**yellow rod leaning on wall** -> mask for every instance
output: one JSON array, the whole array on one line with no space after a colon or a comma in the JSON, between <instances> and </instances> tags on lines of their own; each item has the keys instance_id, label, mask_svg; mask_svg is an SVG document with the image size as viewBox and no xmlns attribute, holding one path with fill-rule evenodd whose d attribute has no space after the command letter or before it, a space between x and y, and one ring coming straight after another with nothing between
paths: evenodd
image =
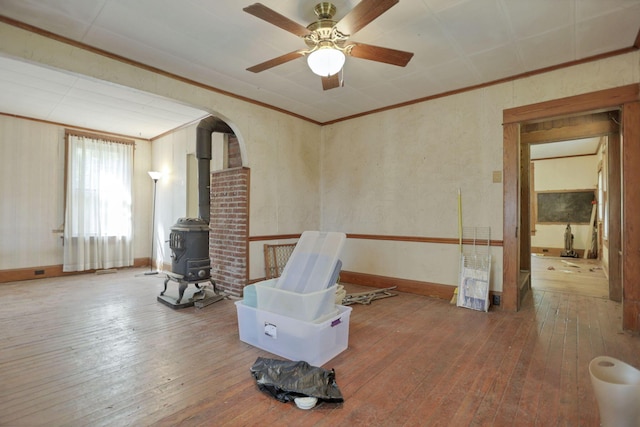
<instances>
[{"instance_id":1,"label":"yellow rod leaning on wall","mask_svg":"<svg viewBox=\"0 0 640 427\"><path fill-rule=\"evenodd\" d=\"M462 234L463 234L462 225L462 203L461 194L461 190L459 187L458 192L458 223L459 241L459 245L460 253L464 252L463 251L463 248L462 243L463 239Z\"/></svg>"}]
</instances>

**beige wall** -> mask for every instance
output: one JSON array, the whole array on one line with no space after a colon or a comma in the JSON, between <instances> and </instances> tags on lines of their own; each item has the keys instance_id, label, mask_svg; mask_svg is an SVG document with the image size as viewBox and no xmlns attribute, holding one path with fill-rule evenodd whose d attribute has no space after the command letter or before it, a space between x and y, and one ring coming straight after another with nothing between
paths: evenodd
<instances>
[{"instance_id":1,"label":"beige wall","mask_svg":"<svg viewBox=\"0 0 640 427\"><path fill-rule=\"evenodd\" d=\"M293 233L316 228L357 233L457 238L457 189L462 189L464 226L490 226L494 240L502 240L502 184L492 182L492 171L502 171L502 113L503 109L639 82L639 52L584 64L330 125L323 128L299 119L140 69L0 23L0 52L124 85L177 100L215 114L227 122L239 137L245 166L251 167L251 203L250 236ZM457 282L457 246L348 239L343 256L344 269L348 270L453 285ZM186 202L180 188L186 178L179 165L186 162L186 143L154 142L151 156L153 168L173 167L172 180L163 182L158 207L172 213L162 220L165 228L179 216ZM263 241L251 245L251 279L265 276L261 263ZM502 249L494 246L493 290L502 290Z\"/></svg>"},{"instance_id":2,"label":"beige wall","mask_svg":"<svg viewBox=\"0 0 640 427\"><path fill-rule=\"evenodd\" d=\"M244 165L251 168L251 204L250 235L297 233L307 229L318 229L320 225L320 201L318 195L320 179L319 155L321 130L319 126L273 110L184 83L4 24L0 22L0 53L76 73L135 88L186 103L218 116L233 128L240 141ZM165 250L158 255L166 260L169 254L163 242L168 238L169 228L179 216L183 216L186 208L186 155L189 151L186 132L179 132L165 140L154 143L149 159L151 168L170 172L168 178L158 182L158 199L157 209L161 214L162 231L156 238ZM262 243L251 244L251 272L251 278L265 276L261 258ZM150 201L145 213L148 219L151 215ZM153 190L149 183L149 194Z\"/></svg>"},{"instance_id":3,"label":"beige wall","mask_svg":"<svg viewBox=\"0 0 640 427\"><path fill-rule=\"evenodd\" d=\"M640 53L636 52L555 71L330 125L323 128L324 140L322 158L322 228L358 233L457 238L457 188L462 190L463 226L491 226L492 239L502 240L502 185L492 183L492 172L502 170L502 111L509 108L640 82ZM351 239L347 242L344 259L345 270L444 284L456 285L458 270L458 249L456 245L443 245ZM502 251L500 247L493 247L492 290L502 291Z\"/></svg>"},{"instance_id":4,"label":"beige wall","mask_svg":"<svg viewBox=\"0 0 640 427\"><path fill-rule=\"evenodd\" d=\"M319 133L317 127L292 117L291 123L282 127L281 132L272 135L272 140L262 139L258 145L247 143L243 163L251 168L250 209L250 236L298 233L304 230L319 228L319 202L318 197L319 167L318 163L319 143L312 138ZM159 265L171 263L168 241L171 226L181 217L187 216L187 156L194 153L197 123L152 141L152 167L163 172L165 176L158 182L157 211L156 217L158 233L156 240L157 261ZM250 279L264 277L263 241L250 244ZM242 142L243 132L235 130ZM259 159L252 163L251 158Z\"/></svg>"},{"instance_id":5,"label":"beige wall","mask_svg":"<svg viewBox=\"0 0 640 427\"><path fill-rule=\"evenodd\" d=\"M64 170L65 164L64 127L60 126L0 115L0 222L0 270L59 265L63 262L62 233L53 231L61 229L64 222ZM151 226L149 222L150 214L151 181L146 172L149 168L150 152L150 142L137 139L134 158L134 258L148 257Z\"/></svg>"},{"instance_id":6,"label":"beige wall","mask_svg":"<svg viewBox=\"0 0 640 427\"><path fill-rule=\"evenodd\" d=\"M491 239L502 240L502 183L493 183L492 172L502 170L502 108L511 98L512 92L507 84L417 104L328 126L324 128L322 201L322 227L354 233L452 238L458 238L458 188L462 196L463 227L491 227ZM452 245L364 240L348 240L343 261L344 270L443 284L456 285L458 272L459 247ZM494 247L491 251L493 258L492 289L501 290L502 248Z\"/></svg>"}]
</instances>

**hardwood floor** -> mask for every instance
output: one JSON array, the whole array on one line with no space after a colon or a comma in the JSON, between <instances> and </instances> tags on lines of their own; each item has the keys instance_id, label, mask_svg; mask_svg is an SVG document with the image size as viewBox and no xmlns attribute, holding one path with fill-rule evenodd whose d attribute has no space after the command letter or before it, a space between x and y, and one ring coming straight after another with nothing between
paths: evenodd
<instances>
[{"instance_id":1,"label":"hardwood floor","mask_svg":"<svg viewBox=\"0 0 640 427\"><path fill-rule=\"evenodd\" d=\"M173 310L155 300L163 286L163 276L141 276L138 268L105 275L88 275L0 284L0 426L147 426L273 425L452 426L598 426L598 412L588 372L588 362L597 355L608 355L640 367L640 337L621 330L621 305L601 298L533 289L519 313L507 313L497 310L486 313L455 307L446 301L408 294L353 306L350 322L349 348L324 366L335 369L337 382L346 400L342 405L322 404L307 412L278 402L259 391L248 370L258 356L274 356L239 341L235 305L228 299L203 308ZM346 285L351 293L362 289Z\"/></svg>"},{"instance_id":2,"label":"hardwood floor","mask_svg":"<svg viewBox=\"0 0 640 427\"><path fill-rule=\"evenodd\" d=\"M609 295L608 279L604 273L600 261L592 259L540 256L532 255L531 260L531 286L536 289L549 291L566 292L582 295L608 299Z\"/></svg>"}]
</instances>

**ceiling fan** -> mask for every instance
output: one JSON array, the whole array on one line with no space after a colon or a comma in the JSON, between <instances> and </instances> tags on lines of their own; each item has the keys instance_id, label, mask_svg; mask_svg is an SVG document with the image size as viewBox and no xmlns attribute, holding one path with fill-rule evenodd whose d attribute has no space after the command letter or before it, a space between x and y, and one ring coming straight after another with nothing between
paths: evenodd
<instances>
[{"instance_id":1,"label":"ceiling fan","mask_svg":"<svg viewBox=\"0 0 640 427\"><path fill-rule=\"evenodd\" d=\"M314 11L319 19L305 27L276 12L260 3L256 3L242 9L246 12L302 38L307 45L307 49L299 49L256 65L246 70L257 73L285 63L303 56L307 56L307 62L312 71L321 77L324 91L341 86L339 73L345 61L345 56L350 56L405 67L412 57L413 53L350 41L349 37L367 25L400 1L398 0L362 0L338 22L332 19L336 12L336 8L331 2L321 2L315 6Z\"/></svg>"}]
</instances>

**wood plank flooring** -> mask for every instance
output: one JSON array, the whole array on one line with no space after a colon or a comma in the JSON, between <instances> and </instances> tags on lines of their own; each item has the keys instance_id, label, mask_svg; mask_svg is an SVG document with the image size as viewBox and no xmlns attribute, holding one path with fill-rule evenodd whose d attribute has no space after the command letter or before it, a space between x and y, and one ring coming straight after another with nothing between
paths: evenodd
<instances>
[{"instance_id":1,"label":"wood plank flooring","mask_svg":"<svg viewBox=\"0 0 640 427\"><path fill-rule=\"evenodd\" d=\"M640 337L621 330L621 305L602 298L533 289L519 313L507 313L497 310L486 313L455 307L446 301L410 294L379 300L368 306L354 305L350 320L349 348L324 366L335 369L337 382L346 400L342 405L322 404L307 412L276 401L259 391L248 370L258 356L275 357L238 340L236 306L228 299L203 308L171 309L155 300L163 285L163 276L143 276L144 270L132 269L106 275L87 275L29 281L0 285L0 426L234 426L239 425L336 426L598 426L598 411L588 372L588 362L597 355L610 355L640 368ZM345 285L351 293L363 288Z\"/></svg>"},{"instance_id":2,"label":"wood plank flooring","mask_svg":"<svg viewBox=\"0 0 640 427\"><path fill-rule=\"evenodd\" d=\"M608 299L609 293L608 280L601 266L600 261L592 259L540 256L532 255L531 260L531 286L535 289L550 291L565 292Z\"/></svg>"}]
</instances>

